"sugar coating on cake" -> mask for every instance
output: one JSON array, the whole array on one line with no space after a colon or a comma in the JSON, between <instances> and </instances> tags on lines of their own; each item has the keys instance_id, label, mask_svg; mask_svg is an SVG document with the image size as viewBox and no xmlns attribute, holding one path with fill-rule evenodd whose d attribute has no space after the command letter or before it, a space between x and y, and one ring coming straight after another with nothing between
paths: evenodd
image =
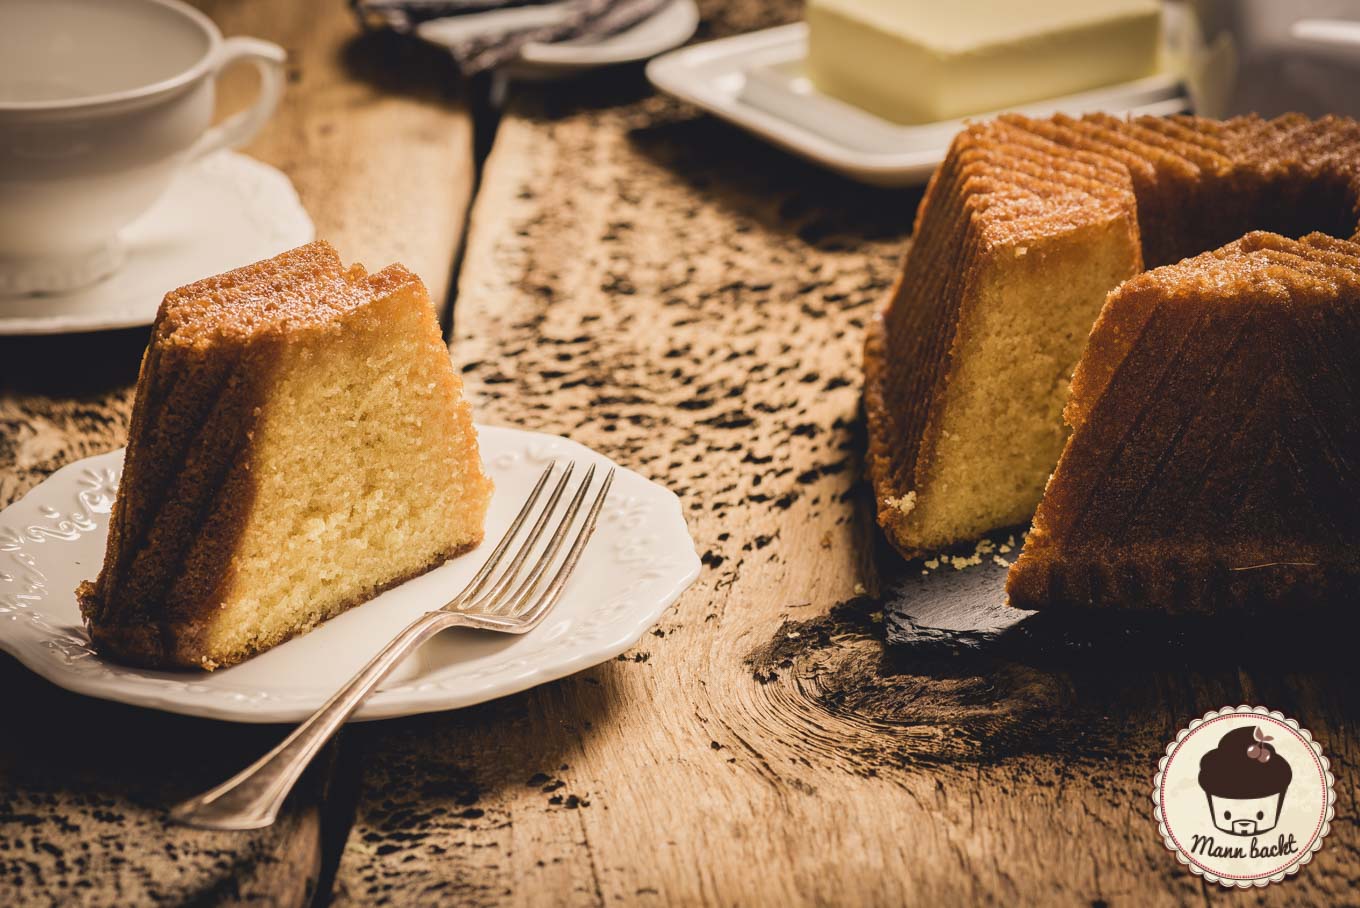
<instances>
[{"instance_id":1,"label":"sugar coating on cake","mask_svg":"<svg viewBox=\"0 0 1360 908\"><path fill-rule=\"evenodd\" d=\"M1024 608L1073 607L1146 608L1175 613L1207 613L1353 601L1360 592L1360 356L1360 245L1317 234L1298 240L1255 232L1224 248L1139 275L1110 295L1074 377L1066 418L1074 429L1036 513L1024 550L1007 577L1010 603Z\"/></svg>"},{"instance_id":2,"label":"sugar coating on cake","mask_svg":"<svg viewBox=\"0 0 1360 908\"><path fill-rule=\"evenodd\" d=\"M1030 520L1067 438L1063 407L1079 418L1081 405L1068 405L1069 381L1110 291L1144 271L1222 247L1255 230L1291 237L1318 231L1340 238L1355 234L1360 200L1360 127L1349 119L1288 116L1269 121L1251 116L1223 122L1190 117L1120 119L1107 115L1042 119L1011 115L965 128L932 178L918 212L911 247L883 315L870 326L865 349L865 399L869 433L868 471L874 486L879 520L892 544L911 558Z\"/></svg>"},{"instance_id":3,"label":"sugar coating on cake","mask_svg":"<svg viewBox=\"0 0 1360 908\"><path fill-rule=\"evenodd\" d=\"M150 666L214 668L239 662L478 545L492 487L480 464L476 432L421 280L398 264L371 275L360 266L345 267L329 243L316 242L260 263L200 281L169 293L160 307L139 377L125 460L102 571L77 592L95 647L120 661Z\"/></svg>"}]
</instances>

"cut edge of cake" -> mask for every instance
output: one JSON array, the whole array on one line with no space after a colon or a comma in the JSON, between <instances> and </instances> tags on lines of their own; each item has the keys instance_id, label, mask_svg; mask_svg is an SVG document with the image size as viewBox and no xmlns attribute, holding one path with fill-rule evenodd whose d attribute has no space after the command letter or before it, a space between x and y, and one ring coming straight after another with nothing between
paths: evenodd
<instances>
[{"instance_id":1,"label":"cut edge of cake","mask_svg":"<svg viewBox=\"0 0 1360 908\"><path fill-rule=\"evenodd\" d=\"M237 663L478 545L492 488L480 465L475 427L422 282L399 264L372 275L357 266L346 269L328 244L318 242L262 263L202 281L166 296L139 381L124 477L112 517L109 549L97 582L82 585L78 598L97 648L123 661L158 667L214 668Z\"/></svg>"},{"instance_id":2,"label":"cut edge of cake","mask_svg":"<svg viewBox=\"0 0 1360 908\"><path fill-rule=\"evenodd\" d=\"M939 170L922 204L917 233L927 241L913 244L885 311L870 324L865 347L865 398L870 440L868 461L880 521L894 546L907 557L925 554L987 530L1028 519L1066 436L1059 415L1067 396L1067 381L1110 287L1141 270L1140 238L1128 175L1108 166L1102 182L1089 173L1047 174L1043 169L1061 149L1039 136L1024 136L1010 124L981 124L958 137L950 156L966 162ZM898 308L897 331L915 336L939 335L930 345L944 344L938 374L916 393L928 407L903 421L888 400L895 389L886 347L892 342L894 307L915 307L908 326ZM970 159L970 147L994 135L1013 143L1013 154L1033 161L1023 172L1013 168L1003 180L987 178L986 150ZM969 451L1000 445L1031 465L1031 470L995 469L997 458L970 458ZM1041 218L1051 228L1037 240L1023 228ZM962 209L931 204L942 195L963 197ZM977 486L971 496L949 496L951 484ZM958 220L963 233L932 224L933 219ZM949 274L943 286L923 287L942 268ZM936 302L930 311L912 295L921 289ZM1057 259L1078 259L1072 268L1054 269ZM1071 280L1073 271L1088 275L1088 280Z\"/></svg>"},{"instance_id":3,"label":"cut edge of cake","mask_svg":"<svg viewBox=\"0 0 1360 908\"><path fill-rule=\"evenodd\" d=\"M1189 117L1119 119L1101 115L1037 120L1010 115L965 127L936 172L918 209L913 241L885 308L868 326L864 359L869 446L866 467L874 488L877 516L890 542L907 558L925 555L1027 518L1017 506L1011 519L998 506L988 519L940 521L940 533L925 525L936 485L973 486L966 459L943 453L959 434L946 415L958 406L951 384L974 354L962 352L974 331L966 325L969 299L988 284L990 248L979 236L1012 233L1013 248L1027 250L1070 227L1064 209L1078 176L1129 190L1141 255L1133 273L1231 242L1251 228L1294 235L1300 227L1360 238L1360 170L1345 153L1360 143L1360 125L1333 117L1314 120L1296 114L1269 120L1251 116L1222 122ZM1021 145L1028 156L1043 148L1059 148L1062 155L1040 182L1022 166ZM954 509L965 512L998 485L984 480L960 496L973 502ZM1036 506L1057 453L1046 471L1035 471L1030 507ZM1080 400L1062 408L1070 422L1081 420ZM1068 430L1059 417L1052 428L1059 437ZM1044 182L1065 183L1062 190L1041 189ZM953 460L955 480L940 479ZM1073 382L1098 380L1090 369ZM1091 313L1104 312L1100 293ZM1002 462L1023 463L1024 458L997 457ZM1087 205L1099 205L1099 193L1092 193ZM1122 279L1111 279L1107 292L1118 287ZM995 463L989 474L1004 473Z\"/></svg>"}]
</instances>

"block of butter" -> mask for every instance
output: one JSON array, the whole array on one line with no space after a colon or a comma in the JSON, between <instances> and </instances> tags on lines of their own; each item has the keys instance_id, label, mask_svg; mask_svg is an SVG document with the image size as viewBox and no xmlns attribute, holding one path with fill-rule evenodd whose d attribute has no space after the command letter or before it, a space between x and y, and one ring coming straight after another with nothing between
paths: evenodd
<instances>
[{"instance_id":1,"label":"block of butter","mask_svg":"<svg viewBox=\"0 0 1360 908\"><path fill-rule=\"evenodd\" d=\"M925 123L993 111L1153 75L1159 64L1160 0L837 0L807 0L808 46L806 73L820 91L898 123Z\"/></svg>"}]
</instances>

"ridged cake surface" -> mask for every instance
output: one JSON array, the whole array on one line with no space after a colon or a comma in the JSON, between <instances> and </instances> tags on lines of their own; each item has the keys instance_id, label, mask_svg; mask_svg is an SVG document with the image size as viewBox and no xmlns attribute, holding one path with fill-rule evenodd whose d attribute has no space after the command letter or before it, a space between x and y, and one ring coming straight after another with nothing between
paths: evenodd
<instances>
[{"instance_id":1,"label":"ridged cake surface","mask_svg":"<svg viewBox=\"0 0 1360 908\"><path fill-rule=\"evenodd\" d=\"M1262 232L1215 251L1133 277L1110 296L1075 374L1067 415L1073 431L1045 493L1021 556L1007 575L1010 601L1019 607L1107 606L1190 613L1353 601L1360 592L1360 355L1360 245L1317 234L1297 241Z\"/></svg>"},{"instance_id":2,"label":"ridged cake surface","mask_svg":"<svg viewBox=\"0 0 1360 908\"><path fill-rule=\"evenodd\" d=\"M1228 246L1252 231L1296 237L1315 232L1348 239L1356 233L1360 199L1360 126L1347 119L1296 116L1218 121L1189 117L1120 119L1105 115L1035 119L1012 115L966 127L933 177L917 214L913 242L887 307L868 332L865 357L865 398L869 432L868 466L881 523L890 541L908 557L925 554L1031 518L1067 440L1063 415L1073 370L1110 292L1140 273ZM1069 414L1094 404L1074 397Z\"/></svg>"},{"instance_id":3,"label":"ridged cake surface","mask_svg":"<svg viewBox=\"0 0 1360 908\"><path fill-rule=\"evenodd\" d=\"M345 267L328 243L316 242L260 263L200 281L169 293L160 307L139 376L126 456L102 571L77 592L82 612L98 650L122 661L149 666L216 668L260 652L479 543L492 486L480 466L475 429L422 282L399 264L370 275L360 266Z\"/></svg>"}]
</instances>

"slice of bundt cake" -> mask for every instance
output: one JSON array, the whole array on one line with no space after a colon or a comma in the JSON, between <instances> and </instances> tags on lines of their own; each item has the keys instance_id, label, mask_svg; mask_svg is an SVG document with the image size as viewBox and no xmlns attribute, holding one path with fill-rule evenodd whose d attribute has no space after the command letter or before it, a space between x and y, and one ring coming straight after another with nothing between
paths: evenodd
<instances>
[{"instance_id":1,"label":"slice of bundt cake","mask_svg":"<svg viewBox=\"0 0 1360 908\"><path fill-rule=\"evenodd\" d=\"M124 467L101 573L77 592L95 647L112 658L146 666L219 668L269 648L479 543L492 487L481 468L475 431L424 285L399 264L369 276L361 266L344 267L328 243L316 242L260 263L191 284L165 296L140 372Z\"/></svg>"},{"instance_id":2,"label":"slice of bundt cake","mask_svg":"<svg viewBox=\"0 0 1360 908\"><path fill-rule=\"evenodd\" d=\"M1271 234L1252 234L1225 248L1140 275L1110 295L1073 380L1067 419L1074 430L1044 495L1021 556L1010 570L1007 587L1011 603L1019 607L1102 606L1196 612L1353 600L1360 594L1360 356L1360 245L1316 234L1297 241Z\"/></svg>"},{"instance_id":3,"label":"slice of bundt cake","mask_svg":"<svg viewBox=\"0 0 1360 908\"><path fill-rule=\"evenodd\" d=\"M1084 157L1003 122L965 130L931 184L917 220L916 239L885 316L872 325L866 348L866 401L870 432L869 468L878 494L878 515L891 540L907 555L926 552L989 529L1028 520L1065 439L1060 417L1071 369L1109 289L1142 269L1134 196L1128 175L1097 156Z\"/></svg>"}]
</instances>

